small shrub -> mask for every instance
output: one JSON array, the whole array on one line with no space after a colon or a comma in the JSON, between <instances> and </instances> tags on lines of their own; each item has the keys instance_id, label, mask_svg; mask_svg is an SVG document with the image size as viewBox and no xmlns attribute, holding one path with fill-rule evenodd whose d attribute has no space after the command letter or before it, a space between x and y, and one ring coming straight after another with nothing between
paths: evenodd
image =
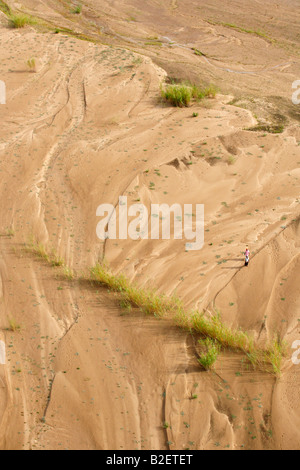
<instances>
[{"instance_id":1,"label":"small shrub","mask_svg":"<svg viewBox=\"0 0 300 470\"><path fill-rule=\"evenodd\" d=\"M34 58L31 58L33 59L29 59L27 62L27 65L28 69L32 72L36 72L36 63Z\"/></svg>"},{"instance_id":2,"label":"small shrub","mask_svg":"<svg viewBox=\"0 0 300 470\"><path fill-rule=\"evenodd\" d=\"M52 266L55 267L59 267L64 266L64 259L56 254L54 252L50 260Z\"/></svg>"},{"instance_id":3,"label":"small shrub","mask_svg":"<svg viewBox=\"0 0 300 470\"><path fill-rule=\"evenodd\" d=\"M233 164L237 161L236 160L233 155L231 155L229 156L227 161L229 165L235 165Z\"/></svg>"},{"instance_id":4,"label":"small shrub","mask_svg":"<svg viewBox=\"0 0 300 470\"><path fill-rule=\"evenodd\" d=\"M165 90L161 85L161 94L164 99L169 102L176 107L188 107L192 100L199 101L205 98L215 98L217 91L216 87L212 85L205 88L187 83L181 83L177 84L173 83L173 84L166 86Z\"/></svg>"},{"instance_id":5,"label":"small shrub","mask_svg":"<svg viewBox=\"0 0 300 470\"><path fill-rule=\"evenodd\" d=\"M79 5L75 7L72 11L73 14L81 14L82 10L82 5Z\"/></svg>"},{"instance_id":6,"label":"small shrub","mask_svg":"<svg viewBox=\"0 0 300 470\"><path fill-rule=\"evenodd\" d=\"M191 87L181 84L183 85L177 84L171 84L173 85L168 85L165 90L161 88L161 92L162 96L166 101L170 102L173 106L178 107L188 107L190 103L192 96L192 92Z\"/></svg>"},{"instance_id":7,"label":"small shrub","mask_svg":"<svg viewBox=\"0 0 300 470\"><path fill-rule=\"evenodd\" d=\"M200 356L198 360L201 365L207 370L211 369L214 365L219 355L220 351L220 346L216 341L211 339L212 338L207 338L204 340L199 340L199 344L200 344L203 351L200 355Z\"/></svg>"}]
</instances>

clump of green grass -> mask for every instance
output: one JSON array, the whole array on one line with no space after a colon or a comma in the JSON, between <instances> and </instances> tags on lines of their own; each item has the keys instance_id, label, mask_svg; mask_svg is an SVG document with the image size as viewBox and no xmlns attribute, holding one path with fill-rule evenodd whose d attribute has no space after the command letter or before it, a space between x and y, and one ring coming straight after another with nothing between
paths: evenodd
<instances>
[{"instance_id":1,"label":"clump of green grass","mask_svg":"<svg viewBox=\"0 0 300 470\"><path fill-rule=\"evenodd\" d=\"M27 25L32 25L36 24L36 20L30 16L29 16L25 14L10 14L9 17L9 23L12 28L23 28Z\"/></svg>"},{"instance_id":2,"label":"clump of green grass","mask_svg":"<svg viewBox=\"0 0 300 470\"><path fill-rule=\"evenodd\" d=\"M65 265L63 265L63 274L66 279L70 281L74 279L75 278L75 274L73 270L67 266Z\"/></svg>"},{"instance_id":3,"label":"clump of green grass","mask_svg":"<svg viewBox=\"0 0 300 470\"><path fill-rule=\"evenodd\" d=\"M213 368L216 361L220 353L221 349L220 345L217 341L210 338L205 338L207 339L202 339L198 341L201 347L202 351L199 358L198 357L198 362L203 366L205 370L209 370Z\"/></svg>"},{"instance_id":4,"label":"clump of green grass","mask_svg":"<svg viewBox=\"0 0 300 470\"><path fill-rule=\"evenodd\" d=\"M193 48L194 54L200 56L205 56L205 54L204 54L199 50L195 48Z\"/></svg>"},{"instance_id":5,"label":"clump of green grass","mask_svg":"<svg viewBox=\"0 0 300 470\"><path fill-rule=\"evenodd\" d=\"M34 58L27 60L26 64L27 64L28 69L32 72L36 72L36 62Z\"/></svg>"},{"instance_id":6,"label":"clump of green grass","mask_svg":"<svg viewBox=\"0 0 300 470\"><path fill-rule=\"evenodd\" d=\"M82 5L80 4L81 5L77 5L74 9L73 8L71 12L74 14L81 14L82 12Z\"/></svg>"},{"instance_id":7,"label":"clump of green grass","mask_svg":"<svg viewBox=\"0 0 300 470\"><path fill-rule=\"evenodd\" d=\"M16 332L20 331L21 329L21 325L17 323L17 322L14 318L10 318L8 319L9 325L9 331Z\"/></svg>"},{"instance_id":8,"label":"clump of green grass","mask_svg":"<svg viewBox=\"0 0 300 470\"><path fill-rule=\"evenodd\" d=\"M26 245L25 246L25 250L33 254L37 257L44 260L49 263L51 263L51 258L47 251L45 247L42 243L38 243L30 242L30 244Z\"/></svg>"},{"instance_id":9,"label":"clump of green grass","mask_svg":"<svg viewBox=\"0 0 300 470\"><path fill-rule=\"evenodd\" d=\"M227 161L229 166L230 165L234 165L236 161L236 159L233 155L229 155Z\"/></svg>"},{"instance_id":10,"label":"clump of green grass","mask_svg":"<svg viewBox=\"0 0 300 470\"><path fill-rule=\"evenodd\" d=\"M273 372L276 376L280 376L281 374L281 370L283 359L286 357L287 353L287 346L286 342L280 340L280 338L274 338L270 343L267 348L265 353L266 357L265 356L265 361L270 363L272 367Z\"/></svg>"},{"instance_id":11,"label":"clump of green grass","mask_svg":"<svg viewBox=\"0 0 300 470\"><path fill-rule=\"evenodd\" d=\"M192 95L192 91L191 87L181 84L171 84L173 85L168 85L164 90L161 86L161 94L164 99L171 104L176 107L188 107L191 101Z\"/></svg>"},{"instance_id":12,"label":"clump of green grass","mask_svg":"<svg viewBox=\"0 0 300 470\"><path fill-rule=\"evenodd\" d=\"M50 257L50 262L53 267L60 267L65 265L64 259L58 255L53 251L51 256Z\"/></svg>"},{"instance_id":13,"label":"clump of green grass","mask_svg":"<svg viewBox=\"0 0 300 470\"><path fill-rule=\"evenodd\" d=\"M192 91L192 96L196 101L200 101L205 98L215 98L217 93L217 88L213 85L209 85L208 87L204 87L204 88L194 85L193 84Z\"/></svg>"},{"instance_id":14,"label":"clump of green grass","mask_svg":"<svg viewBox=\"0 0 300 470\"><path fill-rule=\"evenodd\" d=\"M43 244L37 242L31 241L29 244L25 245L25 251L29 252L33 254L40 259L44 260L48 263L53 267L66 267L64 259L61 257L53 250L50 253Z\"/></svg>"},{"instance_id":15,"label":"clump of green grass","mask_svg":"<svg viewBox=\"0 0 300 470\"><path fill-rule=\"evenodd\" d=\"M167 85L164 89L161 84L161 94L162 98L171 104L176 107L188 107L193 99L195 101L200 101L206 98L215 98L217 91L216 87L212 85L205 87L201 87L196 85L192 85L187 83L181 83L177 84L173 83L174 84Z\"/></svg>"},{"instance_id":16,"label":"clump of green grass","mask_svg":"<svg viewBox=\"0 0 300 470\"><path fill-rule=\"evenodd\" d=\"M188 315L186 313L182 306L178 306L175 312L174 313L173 320L176 325L177 326L182 329L188 332L192 333L192 329L190 319Z\"/></svg>"}]
</instances>

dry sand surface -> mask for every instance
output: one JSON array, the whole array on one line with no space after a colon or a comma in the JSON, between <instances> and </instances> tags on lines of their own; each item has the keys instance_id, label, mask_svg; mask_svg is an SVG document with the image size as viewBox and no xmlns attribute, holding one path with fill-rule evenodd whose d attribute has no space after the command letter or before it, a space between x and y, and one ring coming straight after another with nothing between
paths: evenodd
<instances>
[{"instance_id":1,"label":"dry sand surface","mask_svg":"<svg viewBox=\"0 0 300 470\"><path fill-rule=\"evenodd\" d=\"M45 22L20 29L10 29L6 15L0 11L0 78L7 86L6 104L0 106L0 340L6 344L6 365L0 365L0 449L150 449L154 450L263 449L300 449L300 415L299 408L300 366L291 363L293 341L300 340L300 208L299 203L300 159L300 106L292 103L292 83L300 78L299 55L300 10L298 0L259 1L227 0L110 1L84 0L81 14L71 13L71 2L26 0L7 2L14 11L25 11ZM203 371L198 362L195 338L174 326L170 320L147 317L136 310L124 312L115 295L81 280L67 280L59 267L52 267L21 249L32 238L52 249L78 274L105 258L115 273L124 272L131 281L169 295L176 293L188 308L204 309L208 315L218 307L226 324L252 333L260 345L278 335L286 342L288 351L280 378L244 366L241 355L223 350L212 372ZM120 196L128 196L128 203L205 204L205 245L200 251L185 251L185 240L98 240L96 209L102 202L117 205ZM159 86L168 77L215 84L220 90L216 98L182 109L161 103ZM259 124L282 126L283 132L277 134L252 128ZM247 243L252 254L249 268L243 268L243 252ZM8 321L12 318L21 328L11 332ZM36 70L30 71L26 62L34 57ZM58 35L48 28L60 28Z\"/></svg>"}]
</instances>

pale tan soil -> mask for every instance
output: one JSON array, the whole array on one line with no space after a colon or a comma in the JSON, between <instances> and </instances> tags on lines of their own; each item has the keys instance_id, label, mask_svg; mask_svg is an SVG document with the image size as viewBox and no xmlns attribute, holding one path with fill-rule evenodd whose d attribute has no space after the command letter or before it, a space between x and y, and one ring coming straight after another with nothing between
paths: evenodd
<instances>
[{"instance_id":1,"label":"pale tan soil","mask_svg":"<svg viewBox=\"0 0 300 470\"><path fill-rule=\"evenodd\" d=\"M199 9L193 1L154 2L129 1L107 2L85 1L82 15L70 14L66 2L21 1L25 10L58 26L91 36L94 43L29 27L22 30L8 29L6 16L0 12L0 79L7 84L7 105L0 105L0 249L0 339L6 343L7 365L0 365L0 449L241 449L299 449L299 367L291 363L292 343L299 338L299 204L300 152L299 107L291 103L292 83L299 78L299 9L296 2L278 2L275 8L265 2L246 3L210 1ZM153 287L166 294L178 293L188 308L219 309L225 322L253 333L262 346L277 333L289 345L281 379L245 368L241 356L223 351L214 372L203 372L197 362L197 340L174 327L170 321L144 317L137 310L125 315L114 295L83 282L63 280L58 270L22 251L22 244L32 237L53 249L78 273L106 257L115 272L122 272L142 286ZM151 203L205 203L205 247L199 252L185 252L185 241L98 241L96 209L102 203L117 204L119 195L127 195L129 204L139 200L149 208ZM174 109L159 100L159 84L168 76L214 83L221 89L218 97L186 109ZM284 123L284 132L278 135L247 130L259 122ZM253 257L247 270L243 268L243 251L248 243ZM225 23L265 33L268 38L230 28ZM22 328L19 332L8 331L8 319L13 317ZM26 61L36 58L36 73L29 72ZM20 2L9 2L11 7L21 9ZM193 47L202 51L203 57L194 54ZM145 45L152 40L163 45Z\"/></svg>"}]
</instances>

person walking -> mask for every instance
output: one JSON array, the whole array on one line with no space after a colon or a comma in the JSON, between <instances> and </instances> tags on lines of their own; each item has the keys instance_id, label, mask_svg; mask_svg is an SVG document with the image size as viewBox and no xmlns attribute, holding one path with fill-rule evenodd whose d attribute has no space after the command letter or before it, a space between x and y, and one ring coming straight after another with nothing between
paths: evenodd
<instances>
[{"instance_id":1,"label":"person walking","mask_svg":"<svg viewBox=\"0 0 300 470\"><path fill-rule=\"evenodd\" d=\"M247 246L246 249L246 250L244 254L245 256L245 266L248 266L249 264L250 256L250 252Z\"/></svg>"}]
</instances>

